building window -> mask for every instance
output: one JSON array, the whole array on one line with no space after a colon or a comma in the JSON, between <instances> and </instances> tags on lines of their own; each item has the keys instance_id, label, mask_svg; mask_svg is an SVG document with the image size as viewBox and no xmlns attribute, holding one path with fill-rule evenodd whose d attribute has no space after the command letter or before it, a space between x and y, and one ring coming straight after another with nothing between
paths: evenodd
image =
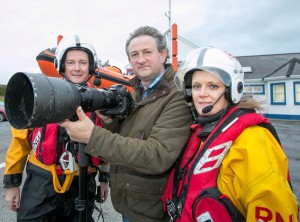
<instances>
[{"instance_id":1,"label":"building window","mask_svg":"<svg viewBox=\"0 0 300 222\"><path fill-rule=\"evenodd\" d=\"M126 71L127 71L126 74L129 75L133 75L133 69L131 68L127 68Z\"/></svg>"},{"instance_id":2,"label":"building window","mask_svg":"<svg viewBox=\"0 0 300 222\"><path fill-rule=\"evenodd\" d=\"M294 104L296 105L300 105L300 82L294 82Z\"/></svg>"},{"instance_id":3,"label":"building window","mask_svg":"<svg viewBox=\"0 0 300 222\"><path fill-rule=\"evenodd\" d=\"M271 104L276 105L286 105L286 94L285 83L273 83L275 84L270 84L271 90Z\"/></svg>"},{"instance_id":4,"label":"building window","mask_svg":"<svg viewBox=\"0 0 300 222\"><path fill-rule=\"evenodd\" d=\"M262 84L258 84L260 85L244 85L244 93L247 94L265 94L265 86Z\"/></svg>"}]
</instances>

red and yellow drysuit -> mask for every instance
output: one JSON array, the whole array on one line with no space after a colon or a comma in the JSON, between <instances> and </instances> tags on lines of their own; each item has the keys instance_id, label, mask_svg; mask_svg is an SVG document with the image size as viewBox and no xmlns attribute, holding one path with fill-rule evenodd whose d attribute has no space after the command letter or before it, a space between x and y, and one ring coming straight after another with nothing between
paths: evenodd
<instances>
[{"instance_id":1,"label":"red and yellow drysuit","mask_svg":"<svg viewBox=\"0 0 300 222\"><path fill-rule=\"evenodd\" d=\"M195 204L200 192L207 188L211 188L209 184L202 184L203 180L208 182L214 184L213 177L203 177L208 171L212 170L217 162L218 155L224 154L215 148L224 144L230 144L229 149L217 172L217 187L220 192L222 197L227 196L229 199L243 216L247 222L268 221L281 222L285 221L292 222L298 221L298 203L289 183L288 160L282 148L271 132L267 128L257 125L261 122L268 122L260 115L253 113L245 115L231 121L226 130L219 134L208 147L207 149L211 151L205 158L215 160L210 162L202 158L197 159L197 155L193 156L194 150L199 153L208 139L216 133L215 129L236 109L231 109L220 121L210 134L210 136L202 143L198 135L203 126L192 126L193 132L183 154L179 167L172 172L162 199L166 204L169 199L175 202L175 207L180 214L176 213L173 221L202 221L201 217L193 218L193 212L196 208ZM234 133L237 133L237 138L230 142ZM222 216L220 212L213 212L209 215L218 215ZM190 158L194 159L188 165L187 163ZM216 221L224 221L224 218L220 218ZM215 155L216 159L214 159L209 155ZM178 184L174 185L176 180L179 180ZM169 209L174 210L174 205ZM202 216L203 219L207 214ZM178 204L180 201L182 205Z\"/></svg>"},{"instance_id":2,"label":"red and yellow drysuit","mask_svg":"<svg viewBox=\"0 0 300 222\"><path fill-rule=\"evenodd\" d=\"M58 124L47 124L44 132L45 138L36 143L37 135L43 127L34 129L25 129L19 130L12 128L12 140L6 155L6 163L3 182L5 188L19 187L22 182L22 174L27 162L26 172L27 176L21 194L20 206L17 212L18 221L38 221L59 220L58 216L67 221L73 221L79 218L80 211L75 210L75 200L79 195L79 167L76 162L75 171L65 170L61 167L59 160L61 154L65 152L67 138L65 132L59 130ZM97 190L95 178L97 171L101 172L99 175L99 182L107 183L109 179L108 171L102 171L106 167L101 166L109 164L94 157L90 157L91 164L89 168L86 180L88 213L87 217L89 221L92 221L92 216L95 198L100 197L99 190ZM59 135L64 138L63 143L58 143ZM100 120L97 116L94 124L100 125ZM71 155L76 159L77 153ZM49 152L44 152L47 148Z\"/></svg>"}]
</instances>

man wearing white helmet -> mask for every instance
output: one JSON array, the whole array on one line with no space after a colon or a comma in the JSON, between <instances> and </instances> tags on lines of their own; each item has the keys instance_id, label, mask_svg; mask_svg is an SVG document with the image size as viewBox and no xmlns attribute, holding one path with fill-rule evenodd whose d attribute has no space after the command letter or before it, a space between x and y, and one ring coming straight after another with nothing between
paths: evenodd
<instances>
[{"instance_id":1,"label":"man wearing white helmet","mask_svg":"<svg viewBox=\"0 0 300 222\"><path fill-rule=\"evenodd\" d=\"M168 181L166 189L162 199L172 221L195 221L199 222L212 221L216 222L243 221L251 222L264 221L297 221L298 211L298 203L292 191L289 178L288 161L275 130L270 121L257 112L261 109L258 102L249 98L243 98L243 90L244 74L241 66L237 59L229 53L215 47L203 47L190 52L179 68L175 78L176 83L179 89L184 91L186 103L190 103L196 121L191 127L192 133L189 141L183 150Z\"/></svg>"},{"instance_id":2,"label":"man wearing white helmet","mask_svg":"<svg viewBox=\"0 0 300 222\"><path fill-rule=\"evenodd\" d=\"M80 39L78 35L72 36L67 36L61 39L59 43L55 52L55 59L54 64L57 70L63 77L72 82L76 84L85 84L88 80L95 72L95 70L98 66L98 60L96 52L93 46L89 41ZM68 70L68 72L65 71Z\"/></svg>"},{"instance_id":3,"label":"man wearing white helmet","mask_svg":"<svg viewBox=\"0 0 300 222\"><path fill-rule=\"evenodd\" d=\"M97 189L95 178L98 171L101 190L99 189L97 195L100 201L105 201L108 195L108 188L109 174L108 163L94 157L89 157L90 163L87 176L85 180L87 191L80 191L87 194L84 201L87 201L86 210L82 214L74 208L76 207L75 199L79 197L79 180L78 151L63 127L59 127L57 123L52 123L39 128L19 130L12 128L12 141L6 155L6 163L3 182L6 193L6 201L9 209L17 212L17 222L29 221L33 222L68 221L74 222L81 221L82 215L89 221L94 221L92 217ZM76 35L72 36L66 36L62 38L57 47L56 52L55 66L64 79L73 83L80 87L92 87L87 81L94 74L98 64L97 54L94 48L89 42L79 38L79 36ZM22 174L27 160L27 165L26 170L27 176L23 186L21 199L20 196L20 187L22 180ZM101 126L99 117L94 113L86 113L96 125Z\"/></svg>"}]
</instances>

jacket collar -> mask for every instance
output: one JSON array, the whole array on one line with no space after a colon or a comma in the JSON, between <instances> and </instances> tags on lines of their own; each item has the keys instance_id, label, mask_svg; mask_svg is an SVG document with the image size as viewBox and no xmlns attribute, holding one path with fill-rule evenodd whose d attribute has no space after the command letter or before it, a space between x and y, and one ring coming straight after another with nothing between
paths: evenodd
<instances>
[{"instance_id":1,"label":"jacket collar","mask_svg":"<svg viewBox=\"0 0 300 222\"><path fill-rule=\"evenodd\" d=\"M157 99L170 93L171 91L171 87L170 82L174 77L174 70L172 66L169 66L166 70L161 79L149 96L142 101L141 98L142 98L140 84L141 81L136 77L130 80L130 83L133 87L134 91L132 95L135 101L138 105L144 105L151 102L156 100Z\"/></svg>"}]
</instances>

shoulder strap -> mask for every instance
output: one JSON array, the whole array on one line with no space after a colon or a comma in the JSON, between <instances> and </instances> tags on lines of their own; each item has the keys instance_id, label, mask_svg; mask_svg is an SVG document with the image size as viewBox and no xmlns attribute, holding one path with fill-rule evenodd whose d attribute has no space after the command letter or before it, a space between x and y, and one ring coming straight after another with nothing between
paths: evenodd
<instances>
[{"instance_id":1,"label":"shoulder strap","mask_svg":"<svg viewBox=\"0 0 300 222\"><path fill-rule=\"evenodd\" d=\"M45 135L47 125L44 125L42 128L41 132L41 136L39 148L38 146L37 149L41 149L41 148ZM38 155L39 161L43 162L43 160L42 155Z\"/></svg>"},{"instance_id":2,"label":"shoulder strap","mask_svg":"<svg viewBox=\"0 0 300 222\"><path fill-rule=\"evenodd\" d=\"M185 145L180 154L175 164L174 171L173 185L172 196L172 200L173 198L174 202L177 202L177 192L179 184L179 182L187 172L186 173L186 168L188 165L194 158L197 153L197 150L195 150L191 157L188 160L182 168L180 168L181 162L185 153L185 152L187 149L189 141L185 144ZM192 137L197 135L199 133L194 132L192 135ZM200 143L200 140L199 141Z\"/></svg>"},{"instance_id":3,"label":"shoulder strap","mask_svg":"<svg viewBox=\"0 0 300 222\"><path fill-rule=\"evenodd\" d=\"M68 137L66 133L66 130L58 125L57 124L58 129L57 127L57 136L56 134L57 144L56 148L57 152L57 156L56 161L58 165L59 159L61 156L63 152L62 153L63 149L62 151L63 147L63 144L67 138Z\"/></svg>"},{"instance_id":4,"label":"shoulder strap","mask_svg":"<svg viewBox=\"0 0 300 222\"><path fill-rule=\"evenodd\" d=\"M280 145L281 145L281 142L279 137L274 126L270 123L262 123L258 124L258 125L265 128L269 130Z\"/></svg>"}]
</instances>

